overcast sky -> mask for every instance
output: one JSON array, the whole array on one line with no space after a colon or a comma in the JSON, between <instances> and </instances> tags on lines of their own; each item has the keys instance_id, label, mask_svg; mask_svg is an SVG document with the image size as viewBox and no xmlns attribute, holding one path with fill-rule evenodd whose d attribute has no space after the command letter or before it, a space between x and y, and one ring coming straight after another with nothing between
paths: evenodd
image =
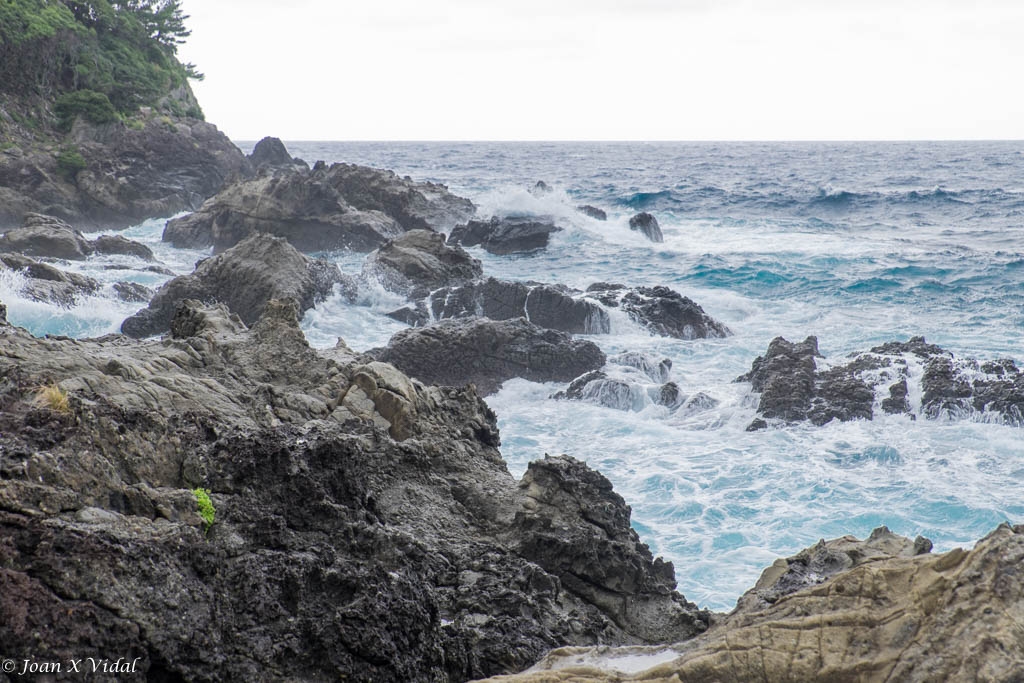
<instances>
[{"instance_id":1,"label":"overcast sky","mask_svg":"<svg viewBox=\"0 0 1024 683\"><path fill-rule=\"evenodd\" d=\"M179 54L206 74L206 80L193 85L208 118L235 140L257 139L267 134L293 140L679 140L1024 139L1024 0L183 0L193 34Z\"/></svg>"}]
</instances>

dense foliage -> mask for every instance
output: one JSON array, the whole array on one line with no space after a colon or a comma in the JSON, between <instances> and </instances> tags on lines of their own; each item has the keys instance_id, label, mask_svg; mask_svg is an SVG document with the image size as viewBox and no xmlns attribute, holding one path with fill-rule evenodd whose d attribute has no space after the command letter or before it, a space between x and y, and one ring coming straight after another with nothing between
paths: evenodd
<instances>
[{"instance_id":1,"label":"dense foliage","mask_svg":"<svg viewBox=\"0 0 1024 683\"><path fill-rule=\"evenodd\" d=\"M53 97L77 91L91 91L77 100L69 100L64 114L56 112L63 120L77 106L83 107L86 114L106 118L106 103L119 113L131 113L142 105L154 105L185 83L187 78L201 78L192 65L179 62L176 56L178 46L189 34L179 0L0 0L0 91L13 95ZM201 114L195 106L191 111L176 112L196 116Z\"/></svg>"}]
</instances>

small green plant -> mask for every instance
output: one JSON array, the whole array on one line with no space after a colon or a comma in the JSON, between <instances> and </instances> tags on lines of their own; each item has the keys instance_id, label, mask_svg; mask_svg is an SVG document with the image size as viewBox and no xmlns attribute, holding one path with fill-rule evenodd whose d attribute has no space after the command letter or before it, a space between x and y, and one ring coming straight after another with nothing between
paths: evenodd
<instances>
[{"instance_id":1,"label":"small green plant","mask_svg":"<svg viewBox=\"0 0 1024 683\"><path fill-rule=\"evenodd\" d=\"M199 513L204 522L204 533L208 533L214 523L215 517L215 510L210 495L210 490L203 488L196 488L192 491L196 499Z\"/></svg>"},{"instance_id":2,"label":"small green plant","mask_svg":"<svg viewBox=\"0 0 1024 683\"><path fill-rule=\"evenodd\" d=\"M41 408L46 408L54 412L65 414L70 413L70 406L67 392L63 389L55 382L39 387L33 402L37 406Z\"/></svg>"},{"instance_id":3,"label":"small green plant","mask_svg":"<svg viewBox=\"0 0 1024 683\"><path fill-rule=\"evenodd\" d=\"M67 93L57 98L54 109L58 119L58 125L60 129L66 131L70 129L76 117L81 116L91 123L98 124L110 123L118 120L118 114L107 95L92 90L84 89Z\"/></svg>"},{"instance_id":4,"label":"small green plant","mask_svg":"<svg viewBox=\"0 0 1024 683\"><path fill-rule=\"evenodd\" d=\"M57 158L57 167L59 172L69 180L73 180L79 171L83 170L87 167L87 163L76 147L71 147L65 149L60 152Z\"/></svg>"}]
</instances>

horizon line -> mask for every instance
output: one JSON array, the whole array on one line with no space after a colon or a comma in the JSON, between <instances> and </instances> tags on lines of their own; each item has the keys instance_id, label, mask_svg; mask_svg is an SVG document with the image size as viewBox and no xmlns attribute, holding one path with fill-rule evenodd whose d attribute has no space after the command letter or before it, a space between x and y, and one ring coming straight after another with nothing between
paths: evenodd
<instances>
[{"instance_id":1,"label":"horizon line","mask_svg":"<svg viewBox=\"0 0 1024 683\"><path fill-rule=\"evenodd\" d=\"M923 143L1024 142L1024 138L852 138L790 139L586 139L470 139L360 138L354 139L332 138L293 138L279 137L282 141L304 143L440 143L446 144L513 143L572 144L589 143L618 144L738 144L745 143L756 144L775 143L780 144L861 143ZM276 136L264 136L260 138L242 137L229 137L232 141L243 142L257 142L263 138Z\"/></svg>"}]
</instances>

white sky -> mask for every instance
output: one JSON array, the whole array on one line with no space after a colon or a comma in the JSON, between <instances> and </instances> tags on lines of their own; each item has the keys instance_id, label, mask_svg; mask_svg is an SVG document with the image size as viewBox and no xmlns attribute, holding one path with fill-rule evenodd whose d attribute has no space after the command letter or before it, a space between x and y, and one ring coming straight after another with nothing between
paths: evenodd
<instances>
[{"instance_id":1,"label":"white sky","mask_svg":"<svg viewBox=\"0 0 1024 683\"><path fill-rule=\"evenodd\" d=\"M294 140L682 140L1024 139L1024 0L182 0L193 33L179 55L197 64L207 80L192 84L208 118L234 139L258 139L267 134Z\"/></svg>"}]
</instances>

